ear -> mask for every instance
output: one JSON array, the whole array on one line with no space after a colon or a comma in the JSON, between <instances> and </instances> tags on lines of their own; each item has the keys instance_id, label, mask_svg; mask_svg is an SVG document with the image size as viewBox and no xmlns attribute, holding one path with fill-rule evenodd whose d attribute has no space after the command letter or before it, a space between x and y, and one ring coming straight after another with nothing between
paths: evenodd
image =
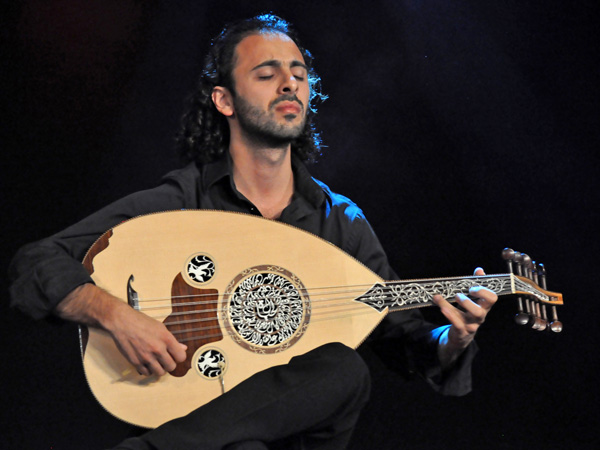
<instances>
[{"instance_id":1,"label":"ear","mask_svg":"<svg viewBox=\"0 0 600 450\"><path fill-rule=\"evenodd\" d=\"M230 91L226 88L221 86L217 86L213 88L211 96L213 102L217 110L222 114L227 117L233 116L234 111L232 97Z\"/></svg>"}]
</instances>

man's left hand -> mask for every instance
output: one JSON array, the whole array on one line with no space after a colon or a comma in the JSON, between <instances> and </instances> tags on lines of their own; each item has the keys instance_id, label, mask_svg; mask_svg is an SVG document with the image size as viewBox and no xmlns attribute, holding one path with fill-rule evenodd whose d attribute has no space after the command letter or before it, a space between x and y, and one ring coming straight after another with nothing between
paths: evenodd
<instances>
[{"instance_id":1,"label":"man's left hand","mask_svg":"<svg viewBox=\"0 0 600 450\"><path fill-rule=\"evenodd\" d=\"M443 368L449 367L473 340L478 329L484 323L486 316L498 298L494 291L481 287L474 287L469 290L469 296L462 294L455 295L457 306L454 306L440 295L435 295L432 300L438 307L451 324L448 330L441 336L438 348L438 354ZM476 268L474 275L483 276L485 274L482 268Z\"/></svg>"}]
</instances>

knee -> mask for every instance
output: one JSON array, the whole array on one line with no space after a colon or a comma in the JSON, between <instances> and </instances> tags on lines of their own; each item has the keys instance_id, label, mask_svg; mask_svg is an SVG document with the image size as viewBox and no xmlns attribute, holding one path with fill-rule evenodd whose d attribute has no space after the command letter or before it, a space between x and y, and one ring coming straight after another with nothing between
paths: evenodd
<instances>
[{"instance_id":1,"label":"knee","mask_svg":"<svg viewBox=\"0 0 600 450\"><path fill-rule=\"evenodd\" d=\"M319 386L324 395L329 395L343 398L352 397L359 403L366 403L370 394L370 372L362 357L354 350L340 343L328 343L299 356L293 357L288 366L291 373L301 373L311 379L315 384ZM289 373L286 368L285 373Z\"/></svg>"},{"instance_id":2,"label":"knee","mask_svg":"<svg viewBox=\"0 0 600 450\"><path fill-rule=\"evenodd\" d=\"M360 355L353 349L341 343L336 342L323 345L319 349L322 353L328 360L333 369L343 370L343 372L358 378L370 378L368 367Z\"/></svg>"},{"instance_id":3,"label":"knee","mask_svg":"<svg viewBox=\"0 0 600 450\"><path fill-rule=\"evenodd\" d=\"M340 343L330 343L319 348L327 361L326 373L332 378L334 382L347 387L357 396L357 400L361 403L366 403L370 394L371 379L368 367L360 355L355 350Z\"/></svg>"}]
</instances>

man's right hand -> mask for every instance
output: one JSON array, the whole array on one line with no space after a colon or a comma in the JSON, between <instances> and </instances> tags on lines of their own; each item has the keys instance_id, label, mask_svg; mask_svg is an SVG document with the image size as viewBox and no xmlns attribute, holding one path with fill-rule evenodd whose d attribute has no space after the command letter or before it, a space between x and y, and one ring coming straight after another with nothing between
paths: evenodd
<instances>
[{"instance_id":1,"label":"man's right hand","mask_svg":"<svg viewBox=\"0 0 600 450\"><path fill-rule=\"evenodd\" d=\"M110 333L120 351L142 375L150 375L154 374L160 376L175 369L177 363L185 360L187 346L178 342L163 323L153 319L142 313L133 309L129 305L96 286L92 284L85 284L75 289L57 305L56 310L57 315L64 319L78 322L90 326L102 328Z\"/></svg>"}]
</instances>

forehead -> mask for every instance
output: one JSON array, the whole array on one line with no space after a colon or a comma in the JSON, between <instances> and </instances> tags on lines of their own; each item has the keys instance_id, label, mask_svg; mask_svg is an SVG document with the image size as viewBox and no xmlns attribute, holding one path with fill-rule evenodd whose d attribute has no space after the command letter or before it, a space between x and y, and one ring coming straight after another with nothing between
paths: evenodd
<instances>
[{"instance_id":1,"label":"forehead","mask_svg":"<svg viewBox=\"0 0 600 450\"><path fill-rule=\"evenodd\" d=\"M290 64L293 61L305 62L302 54L293 40L286 35L278 32L271 32L267 31L245 37L237 46L235 51L236 59L235 70L250 70L265 61L272 60Z\"/></svg>"}]
</instances>

